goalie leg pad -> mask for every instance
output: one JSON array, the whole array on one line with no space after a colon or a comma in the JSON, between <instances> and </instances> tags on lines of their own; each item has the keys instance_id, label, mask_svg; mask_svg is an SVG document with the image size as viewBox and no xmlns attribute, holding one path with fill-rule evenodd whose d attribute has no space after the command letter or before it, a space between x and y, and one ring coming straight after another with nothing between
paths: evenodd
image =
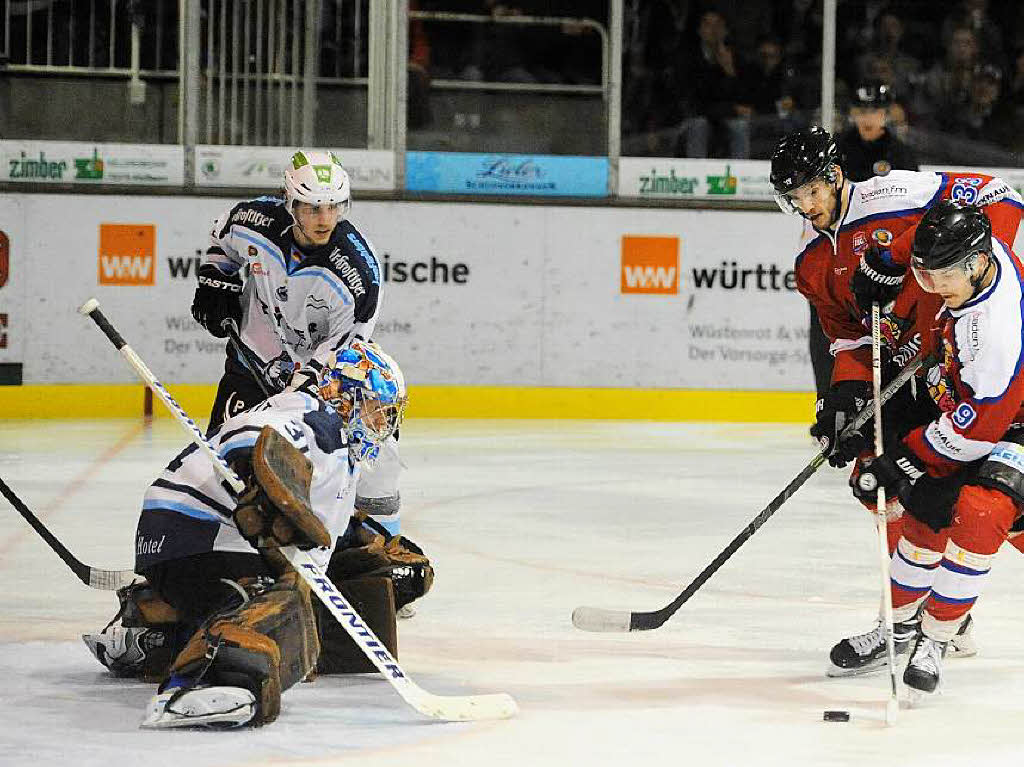
<instances>
[{"instance_id":1,"label":"goalie leg pad","mask_svg":"<svg viewBox=\"0 0 1024 767\"><path fill-rule=\"evenodd\" d=\"M139 582L119 589L117 595L120 603L118 612L102 631L96 634L82 634L83 640L94 656L116 676L137 678L156 683L166 676L172 662L188 632L177 611L159 596L148 582Z\"/></svg>"},{"instance_id":2,"label":"goalie leg pad","mask_svg":"<svg viewBox=\"0 0 1024 767\"><path fill-rule=\"evenodd\" d=\"M336 583L340 592L394 657L398 659L397 634L394 594L391 581L388 577L365 577ZM378 671L361 649L323 605L316 603L315 608L322 651L316 669L318 674L372 673Z\"/></svg>"},{"instance_id":3,"label":"goalie leg pad","mask_svg":"<svg viewBox=\"0 0 1024 767\"><path fill-rule=\"evenodd\" d=\"M237 609L212 615L193 636L174 662L172 672L175 676L188 678L193 684L242 688L250 691L256 698L256 712L251 723L259 726L274 721L280 713L280 694L304 678L314 669L320 649L309 587L295 572L282 575L270 588L259 590L263 580L243 581L242 585L252 594L251 599Z\"/></svg>"}]
</instances>

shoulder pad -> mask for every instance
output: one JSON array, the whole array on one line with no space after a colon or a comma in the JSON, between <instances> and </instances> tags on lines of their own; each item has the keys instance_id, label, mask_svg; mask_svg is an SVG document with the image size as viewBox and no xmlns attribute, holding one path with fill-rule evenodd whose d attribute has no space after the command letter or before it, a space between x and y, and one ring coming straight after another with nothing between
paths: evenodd
<instances>
[{"instance_id":1,"label":"shoulder pad","mask_svg":"<svg viewBox=\"0 0 1024 767\"><path fill-rule=\"evenodd\" d=\"M883 176L877 176L862 182L857 183L854 192L855 202L864 207L866 213L882 210L900 210L923 207L928 204L941 184L942 177L936 173L894 170Z\"/></svg>"},{"instance_id":2,"label":"shoulder pad","mask_svg":"<svg viewBox=\"0 0 1024 767\"><path fill-rule=\"evenodd\" d=\"M227 221L227 225L241 225L253 230L265 233L274 233L279 232L290 223L290 217L284 208L282 201L278 198L264 197L240 203L233 208Z\"/></svg>"},{"instance_id":3,"label":"shoulder pad","mask_svg":"<svg viewBox=\"0 0 1024 767\"><path fill-rule=\"evenodd\" d=\"M317 447L325 454L330 454L340 449L348 447L344 432L344 422L341 416L331 408L324 408L305 413L303 417L304 423L312 430Z\"/></svg>"},{"instance_id":4,"label":"shoulder pad","mask_svg":"<svg viewBox=\"0 0 1024 767\"><path fill-rule=\"evenodd\" d=\"M339 224L324 256L326 262L330 269L340 276L352 293L354 297L358 299L379 288L381 282L380 265L372 246L348 221Z\"/></svg>"}]
</instances>

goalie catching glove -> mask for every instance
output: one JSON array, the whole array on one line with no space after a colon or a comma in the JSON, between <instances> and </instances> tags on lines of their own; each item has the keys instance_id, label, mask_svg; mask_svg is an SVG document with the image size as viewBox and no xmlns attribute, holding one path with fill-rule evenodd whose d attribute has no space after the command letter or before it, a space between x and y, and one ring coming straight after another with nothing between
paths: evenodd
<instances>
[{"instance_id":1,"label":"goalie catching glove","mask_svg":"<svg viewBox=\"0 0 1024 767\"><path fill-rule=\"evenodd\" d=\"M430 561L419 546L402 535L391 536L385 532L375 533L365 527L369 516L365 512L355 511L345 533L340 539L328 567L328 574L334 582L341 583L354 578L381 576L390 578L394 587L396 608L400 608L426 594L431 587L434 579L434 571Z\"/></svg>"},{"instance_id":2,"label":"goalie catching glove","mask_svg":"<svg viewBox=\"0 0 1024 767\"><path fill-rule=\"evenodd\" d=\"M312 463L284 437L270 426L264 426L253 449L248 467L243 465L236 467L246 486L239 498L233 516L240 534L256 548L261 548L293 545L303 550L319 547L330 547L332 540L324 524L313 512L310 505L309 492L312 476Z\"/></svg>"}]
</instances>

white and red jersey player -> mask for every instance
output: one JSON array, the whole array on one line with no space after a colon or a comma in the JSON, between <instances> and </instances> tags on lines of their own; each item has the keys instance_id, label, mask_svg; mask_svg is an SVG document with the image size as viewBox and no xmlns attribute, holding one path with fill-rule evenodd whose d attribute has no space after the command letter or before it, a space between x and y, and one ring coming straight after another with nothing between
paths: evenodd
<instances>
[{"instance_id":1,"label":"white and red jersey player","mask_svg":"<svg viewBox=\"0 0 1024 767\"><path fill-rule=\"evenodd\" d=\"M805 219L795 271L798 290L813 304L835 360L832 384L844 381L872 381L870 315L859 307L849 284L865 251L873 244L891 251L893 260L908 265L915 229L926 211L937 201L948 199L981 204L992 223L993 236L1010 246L1015 238L1024 210L1024 203L1016 191L1000 178L981 174L966 175L930 172L894 171L884 177L876 177L857 183L846 181L841 188L837 220L832 230L818 231ZM936 317L943 303L939 296L925 292L913 279L905 279L897 300L883 309L880 326L885 369L906 364L922 347L926 353L934 352ZM903 527L898 499L890 499L888 534L890 552L894 549Z\"/></svg>"},{"instance_id":2,"label":"white and red jersey player","mask_svg":"<svg viewBox=\"0 0 1024 767\"><path fill-rule=\"evenodd\" d=\"M990 283L956 309L943 304L933 345L940 350L940 362L926 373L927 389L941 413L934 421L912 430L896 449L907 451L930 477L973 476L979 461L988 459L1013 424L1024 423L1024 378L1021 369L1024 358L1024 267L1007 245L993 236L991 243L995 273ZM907 514L891 565L892 590L895 621L908 620L924 605L922 627L926 635L938 641L949 641L978 597L996 551L1007 538L1021 511L1020 503L1003 490L969 479L956 497L950 525L937 532L920 520ZM1020 449L1010 444L1010 453L1016 455Z\"/></svg>"},{"instance_id":3,"label":"white and red jersey player","mask_svg":"<svg viewBox=\"0 0 1024 767\"><path fill-rule=\"evenodd\" d=\"M795 267L797 289L814 305L835 360L832 382L848 380L871 381L871 350L870 317L858 307L849 282L867 248L872 244L890 249L894 260L907 265L916 226L928 208L938 200L949 199L983 206L992 224L993 235L1012 247L1024 210L1024 203L1016 191L1000 178L984 175L905 171L893 171L886 176L844 185L842 205L834 231L819 231L805 221ZM913 338L920 334L919 342L926 339L942 299L924 292L913 280L907 279L898 299L883 317L883 343L890 355L908 361L917 348ZM910 344L911 354L899 356Z\"/></svg>"}]
</instances>

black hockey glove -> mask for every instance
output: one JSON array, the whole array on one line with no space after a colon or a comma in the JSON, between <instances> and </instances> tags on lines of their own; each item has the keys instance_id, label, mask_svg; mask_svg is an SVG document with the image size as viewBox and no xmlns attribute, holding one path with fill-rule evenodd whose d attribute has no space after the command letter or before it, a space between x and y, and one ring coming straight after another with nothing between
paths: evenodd
<instances>
[{"instance_id":1,"label":"black hockey glove","mask_svg":"<svg viewBox=\"0 0 1024 767\"><path fill-rule=\"evenodd\" d=\"M818 440L832 467L843 467L864 450L870 437L871 425L870 419L860 430L845 438L839 436L845 427L866 404L871 398L871 386L865 381L842 381L833 385L825 396L817 402L817 420L810 430L811 435Z\"/></svg>"},{"instance_id":2,"label":"black hockey glove","mask_svg":"<svg viewBox=\"0 0 1024 767\"><path fill-rule=\"evenodd\" d=\"M240 275L226 275L213 264L202 264L197 273L198 283L191 308L192 316L216 338L225 338L229 334L223 326L224 320L231 319L240 324L242 315L241 300L243 285Z\"/></svg>"},{"instance_id":3,"label":"black hockey glove","mask_svg":"<svg viewBox=\"0 0 1024 767\"><path fill-rule=\"evenodd\" d=\"M859 264L851 279L850 288L860 309L870 313L873 301L883 307L896 299L900 291L907 270L906 266L893 262L890 251L881 249L875 245L870 245L862 256Z\"/></svg>"},{"instance_id":4,"label":"black hockey glove","mask_svg":"<svg viewBox=\"0 0 1024 767\"><path fill-rule=\"evenodd\" d=\"M950 476L937 478L928 474L919 458L904 446L900 445L867 465L856 480L851 477L851 485L855 496L862 501L875 502L879 483L885 488L887 497L898 497L906 512L937 533L952 523L955 505L966 479L967 472L962 471Z\"/></svg>"},{"instance_id":5,"label":"black hockey glove","mask_svg":"<svg viewBox=\"0 0 1024 767\"><path fill-rule=\"evenodd\" d=\"M908 449L904 445L899 445L867 463L857 477L851 477L850 483L855 497L862 502L873 503L876 499L879 486L884 488L887 498L898 497L906 508L915 483L926 475L923 463Z\"/></svg>"}]
</instances>

